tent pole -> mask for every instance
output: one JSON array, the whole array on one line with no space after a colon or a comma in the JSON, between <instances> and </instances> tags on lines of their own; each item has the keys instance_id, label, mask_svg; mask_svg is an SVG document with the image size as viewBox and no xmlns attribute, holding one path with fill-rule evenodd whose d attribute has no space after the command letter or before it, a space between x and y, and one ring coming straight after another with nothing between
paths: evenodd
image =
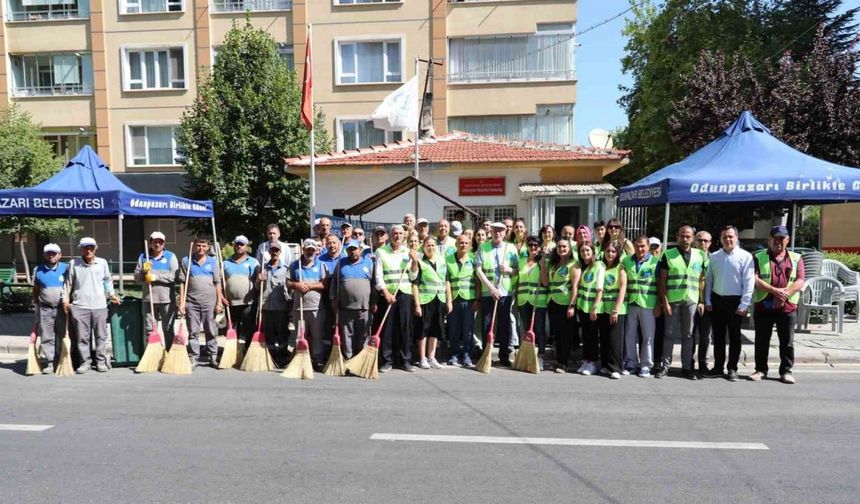
<instances>
[{"instance_id":1,"label":"tent pole","mask_svg":"<svg viewBox=\"0 0 860 504\"><path fill-rule=\"evenodd\" d=\"M219 248L218 252L216 257L220 257L220 246L218 242L216 231L215 219L214 214L211 220L212 238L212 242L214 246Z\"/></svg>"},{"instance_id":2,"label":"tent pole","mask_svg":"<svg viewBox=\"0 0 860 504\"><path fill-rule=\"evenodd\" d=\"M418 143L420 138L421 120L422 109L419 113L418 123L415 134L414 141L415 139L414 154L415 161L414 166L414 174L415 178L420 180L419 173L420 168L419 163L419 147ZM419 218L419 185L415 185L415 219ZM419 57L416 56L415 61L415 75L418 76L419 70Z\"/></svg>"},{"instance_id":3,"label":"tent pole","mask_svg":"<svg viewBox=\"0 0 860 504\"><path fill-rule=\"evenodd\" d=\"M791 242L790 247L793 252L795 248L795 239L797 224L797 206L796 202L792 202L792 217Z\"/></svg>"},{"instance_id":4,"label":"tent pole","mask_svg":"<svg viewBox=\"0 0 860 504\"><path fill-rule=\"evenodd\" d=\"M119 259L118 263L119 285L120 297L124 297L124 289L123 266L123 224L124 216L121 212L118 217L118 241Z\"/></svg>"},{"instance_id":5,"label":"tent pole","mask_svg":"<svg viewBox=\"0 0 860 504\"><path fill-rule=\"evenodd\" d=\"M669 231L670 206L669 201L665 205L664 219L663 228L663 241L662 245L664 251L667 246Z\"/></svg>"}]
</instances>

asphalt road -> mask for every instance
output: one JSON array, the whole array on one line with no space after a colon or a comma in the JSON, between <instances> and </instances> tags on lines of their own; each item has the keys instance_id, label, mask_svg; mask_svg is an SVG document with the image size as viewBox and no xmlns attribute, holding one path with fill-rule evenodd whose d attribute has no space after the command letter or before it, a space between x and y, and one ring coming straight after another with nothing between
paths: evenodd
<instances>
[{"instance_id":1,"label":"asphalt road","mask_svg":"<svg viewBox=\"0 0 860 504\"><path fill-rule=\"evenodd\" d=\"M393 370L377 382L317 375L314 381L287 380L274 373L254 374L198 368L193 376L135 375L124 369L67 378L20 376L20 365L0 365L0 424L53 425L39 432L0 431L0 502L254 502L321 503L486 502L691 503L704 502L856 503L860 498L860 373L797 374L798 384L790 387L774 381L730 383L719 379L694 382L673 378L660 380L631 377L622 380L544 373L538 376L496 369L488 376L465 370L434 370L408 374ZM371 440L374 433L553 438L600 440L764 443L766 450L550 445Z\"/></svg>"}]
</instances>

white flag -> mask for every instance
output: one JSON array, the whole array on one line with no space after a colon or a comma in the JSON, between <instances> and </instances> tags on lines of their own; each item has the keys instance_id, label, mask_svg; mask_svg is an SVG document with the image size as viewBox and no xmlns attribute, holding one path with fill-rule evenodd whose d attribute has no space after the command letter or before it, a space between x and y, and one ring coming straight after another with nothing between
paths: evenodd
<instances>
[{"instance_id":1,"label":"white flag","mask_svg":"<svg viewBox=\"0 0 860 504\"><path fill-rule=\"evenodd\" d=\"M415 76L385 98L373 113L371 117L376 128L392 131L410 131L417 132L419 119L418 84L417 76Z\"/></svg>"}]
</instances>

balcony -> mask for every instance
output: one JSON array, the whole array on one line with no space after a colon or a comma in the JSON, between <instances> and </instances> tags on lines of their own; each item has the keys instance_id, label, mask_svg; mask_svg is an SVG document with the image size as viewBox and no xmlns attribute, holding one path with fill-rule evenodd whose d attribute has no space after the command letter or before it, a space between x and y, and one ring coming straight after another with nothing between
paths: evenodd
<instances>
[{"instance_id":1,"label":"balcony","mask_svg":"<svg viewBox=\"0 0 860 504\"><path fill-rule=\"evenodd\" d=\"M94 92L91 84L85 84L79 83L77 84L60 84L45 86L16 87L11 89L13 97L39 97L56 96L79 95L90 95Z\"/></svg>"},{"instance_id":2,"label":"balcony","mask_svg":"<svg viewBox=\"0 0 860 504\"><path fill-rule=\"evenodd\" d=\"M292 9L292 0L212 0L211 7L214 13L238 13L249 11L254 12L277 11L286 11Z\"/></svg>"},{"instance_id":3,"label":"balcony","mask_svg":"<svg viewBox=\"0 0 860 504\"><path fill-rule=\"evenodd\" d=\"M70 53L60 54L10 55L9 59L12 71L11 93L13 97L39 97L81 95L89 95L93 93L93 80L92 59L90 54Z\"/></svg>"},{"instance_id":4,"label":"balcony","mask_svg":"<svg viewBox=\"0 0 860 504\"><path fill-rule=\"evenodd\" d=\"M449 84L466 83L537 81L571 80L575 79L574 60L574 50L575 42L572 34L538 34L468 38L453 38L449 40L449 49L450 71L448 78Z\"/></svg>"},{"instance_id":5,"label":"balcony","mask_svg":"<svg viewBox=\"0 0 860 504\"><path fill-rule=\"evenodd\" d=\"M89 0L9 0L7 3L6 20L12 22L24 22L57 21L89 18Z\"/></svg>"}]
</instances>

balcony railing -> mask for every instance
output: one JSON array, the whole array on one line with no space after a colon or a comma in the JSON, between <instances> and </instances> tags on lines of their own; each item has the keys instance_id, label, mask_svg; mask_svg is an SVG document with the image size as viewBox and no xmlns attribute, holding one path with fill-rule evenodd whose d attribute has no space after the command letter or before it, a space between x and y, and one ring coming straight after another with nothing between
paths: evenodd
<instances>
[{"instance_id":1,"label":"balcony railing","mask_svg":"<svg viewBox=\"0 0 860 504\"><path fill-rule=\"evenodd\" d=\"M56 84L58 85L45 86L14 87L11 94L16 97L60 96L67 95L87 95L93 93L92 85L88 84Z\"/></svg>"},{"instance_id":2,"label":"balcony railing","mask_svg":"<svg viewBox=\"0 0 860 504\"><path fill-rule=\"evenodd\" d=\"M54 4L56 5L34 6L19 10L7 10L7 21L37 21L58 20L87 18L88 14L80 10L77 5L71 4Z\"/></svg>"},{"instance_id":3,"label":"balcony railing","mask_svg":"<svg viewBox=\"0 0 860 504\"><path fill-rule=\"evenodd\" d=\"M292 9L292 0L212 0L212 6L213 12L222 13L252 11L283 11Z\"/></svg>"}]
</instances>

